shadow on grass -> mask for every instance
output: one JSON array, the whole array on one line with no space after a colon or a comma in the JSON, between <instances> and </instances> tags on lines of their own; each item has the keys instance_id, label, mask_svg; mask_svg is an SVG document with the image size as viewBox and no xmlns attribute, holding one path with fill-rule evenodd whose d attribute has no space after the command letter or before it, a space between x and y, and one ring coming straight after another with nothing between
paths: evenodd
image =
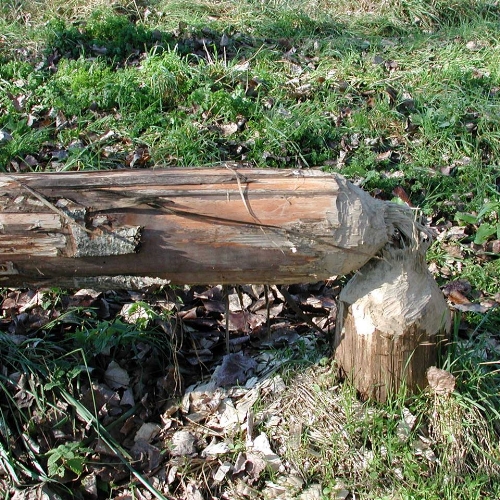
<instances>
[{"instance_id":1,"label":"shadow on grass","mask_svg":"<svg viewBox=\"0 0 500 500\"><path fill-rule=\"evenodd\" d=\"M69 25L62 20L54 20L48 24L47 35L47 54L52 64L57 63L61 58L76 59L83 57L99 57L116 67L125 65L138 56L153 50L157 53L175 48L181 55L191 55L205 59L224 53L226 60L243 57L257 47L266 46L291 47L302 43L305 38L329 38L341 35L346 26L333 22L319 22L302 13L291 13L271 22L266 22L256 27L257 36L239 32L229 36L226 31L215 29L210 25L196 25L189 30L186 23L180 23L179 28L169 32L156 29L152 30L123 14L98 11L90 16L86 23Z\"/></svg>"}]
</instances>

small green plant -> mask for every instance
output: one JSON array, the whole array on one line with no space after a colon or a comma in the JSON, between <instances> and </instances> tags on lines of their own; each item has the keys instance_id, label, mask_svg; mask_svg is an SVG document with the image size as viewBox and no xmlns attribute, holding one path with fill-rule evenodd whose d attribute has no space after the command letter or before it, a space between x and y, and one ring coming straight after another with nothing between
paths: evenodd
<instances>
[{"instance_id":1,"label":"small green plant","mask_svg":"<svg viewBox=\"0 0 500 500\"><path fill-rule=\"evenodd\" d=\"M101 353L109 353L113 350L121 346L129 346L134 344L139 339L152 341L154 338L154 333L146 332L142 329L130 324L124 322L119 319L111 321L100 321L95 326L91 327L86 326L73 333L68 334L68 340L70 340L90 355L95 355Z\"/></svg>"},{"instance_id":2,"label":"small green plant","mask_svg":"<svg viewBox=\"0 0 500 500\"><path fill-rule=\"evenodd\" d=\"M79 476L83 473L88 454L93 450L85 447L79 442L63 443L47 453L48 457L47 463L49 476L53 477L57 476L62 477L69 471Z\"/></svg>"},{"instance_id":3,"label":"small green plant","mask_svg":"<svg viewBox=\"0 0 500 500\"><path fill-rule=\"evenodd\" d=\"M492 201L484 204L476 215L469 213L464 213L460 212L455 215L455 220L463 224L471 224L474 228L474 244L481 245L487 242L492 237L496 237L496 239L500 239L500 201Z\"/></svg>"}]
</instances>

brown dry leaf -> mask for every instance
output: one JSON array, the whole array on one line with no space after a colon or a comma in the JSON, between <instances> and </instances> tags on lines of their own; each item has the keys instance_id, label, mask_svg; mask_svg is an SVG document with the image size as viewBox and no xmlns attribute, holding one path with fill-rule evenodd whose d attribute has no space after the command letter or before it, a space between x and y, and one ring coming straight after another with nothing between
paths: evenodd
<instances>
[{"instance_id":1,"label":"brown dry leaf","mask_svg":"<svg viewBox=\"0 0 500 500\"><path fill-rule=\"evenodd\" d=\"M185 491L185 495L186 500L204 500L204 498L199 488L194 482L191 482L186 486Z\"/></svg>"},{"instance_id":2,"label":"brown dry leaf","mask_svg":"<svg viewBox=\"0 0 500 500\"><path fill-rule=\"evenodd\" d=\"M241 63L235 64L236 65L232 66L232 70L236 72L244 72L249 70L250 68L250 62L248 61L242 61Z\"/></svg>"},{"instance_id":3,"label":"brown dry leaf","mask_svg":"<svg viewBox=\"0 0 500 500\"><path fill-rule=\"evenodd\" d=\"M25 292L15 291L9 292L0 307L1 310L19 309L19 312L21 308L26 308L27 304L31 302L36 293L34 290L29 290Z\"/></svg>"},{"instance_id":4,"label":"brown dry leaf","mask_svg":"<svg viewBox=\"0 0 500 500\"><path fill-rule=\"evenodd\" d=\"M310 95L312 91L312 86L310 83L306 83L298 86L294 88L292 92L292 96L298 99L301 98L306 97Z\"/></svg>"},{"instance_id":5,"label":"brown dry leaf","mask_svg":"<svg viewBox=\"0 0 500 500\"><path fill-rule=\"evenodd\" d=\"M427 371L427 377L429 385L434 393L440 395L447 395L453 392L455 388L455 377L449 372L445 370L432 366Z\"/></svg>"},{"instance_id":6,"label":"brown dry leaf","mask_svg":"<svg viewBox=\"0 0 500 500\"><path fill-rule=\"evenodd\" d=\"M232 135L238 132L239 130L238 124L234 123L230 123L228 124L224 124L220 125L217 127L225 138Z\"/></svg>"},{"instance_id":7,"label":"brown dry leaf","mask_svg":"<svg viewBox=\"0 0 500 500\"><path fill-rule=\"evenodd\" d=\"M235 312L244 310L251 306L253 302L249 295L245 293L240 294L236 293L229 295L228 300L229 298L229 309L231 312Z\"/></svg>"},{"instance_id":8,"label":"brown dry leaf","mask_svg":"<svg viewBox=\"0 0 500 500\"><path fill-rule=\"evenodd\" d=\"M107 385L113 389L128 388L130 382L130 378L126 370L120 367L120 365L114 360L110 362L104 375L104 379Z\"/></svg>"},{"instance_id":9,"label":"brown dry leaf","mask_svg":"<svg viewBox=\"0 0 500 500\"><path fill-rule=\"evenodd\" d=\"M258 455L253 453L239 453L239 454L234 465L233 477L238 477L251 484L255 483L259 479L261 474L266 469L266 463L264 459Z\"/></svg>"},{"instance_id":10,"label":"brown dry leaf","mask_svg":"<svg viewBox=\"0 0 500 500\"><path fill-rule=\"evenodd\" d=\"M136 433L134 437L134 441L142 441L150 443L161 431L161 427L157 424L148 422L150 423L143 423Z\"/></svg>"},{"instance_id":11,"label":"brown dry leaf","mask_svg":"<svg viewBox=\"0 0 500 500\"><path fill-rule=\"evenodd\" d=\"M417 417L410 412L407 408L403 408L403 414L402 418L398 423L396 430L396 435L400 441L405 442L408 438L415 424Z\"/></svg>"},{"instance_id":12,"label":"brown dry leaf","mask_svg":"<svg viewBox=\"0 0 500 500\"><path fill-rule=\"evenodd\" d=\"M84 489L86 494L92 499L97 499L98 497L97 482L97 478L95 472L91 472L93 473L87 475L82 478L82 485Z\"/></svg>"},{"instance_id":13,"label":"brown dry leaf","mask_svg":"<svg viewBox=\"0 0 500 500\"><path fill-rule=\"evenodd\" d=\"M246 84L245 96L250 97L257 97L259 94L259 89L262 83L259 78L251 78ZM268 109L272 108L274 104L274 100L272 98L268 98L264 103L264 107Z\"/></svg>"},{"instance_id":14,"label":"brown dry leaf","mask_svg":"<svg viewBox=\"0 0 500 500\"><path fill-rule=\"evenodd\" d=\"M323 489L321 485L319 484L312 484L298 496L298 500L320 500L324 498L323 493ZM347 498L347 494L346 497L339 497L342 498Z\"/></svg>"},{"instance_id":15,"label":"brown dry leaf","mask_svg":"<svg viewBox=\"0 0 500 500\"><path fill-rule=\"evenodd\" d=\"M68 303L67 307L83 307L87 308L96 306L96 302L102 297L102 293L91 289L81 289L68 299Z\"/></svg>"},{"instance_id":16,"label":"brown dry leaf","mask_svg":"<svg viewBox=\"0 0 500 500\"><path fill-rule=\"evenodd\" d=\"M143 464L140 468L145 470L150 471L157 468L160 464L161 456L160 450L156 447L142 440L138 440L133 445L130 450L131 455L133 456L135 460L139 461ZM135 466L137 467L137 463Z\"/></svg>"},{"instance_id":17,"label":"brown dry leaf","mask_svg":"<svg viewBox=\"0 0 500 500\"><path fill-rule=\"evenodd\" d=\"M392 106L396 104L398 96L398 92L392 86L388 85L387 85L385 89L385 91L389 99L389 104Z\"/></svg>"},{"instance_id":18,"label":"brown dry leaf","mask_svg":"<svg viewBox=\"0 0 500 500\"><path fill-rule=\"evenodd\" d=\"M62 111L58 110L56 113L56 129L59 130L63 129L68 127L69 123L69 122L66 117Z\"/></svg>"},{"instance_id":19,"label":"brown dry leaf","mask_svg":"<svg viewBox=\"0 0 500 500\"><path fill-rule=\"evenodd\" d=\"M458 279L460 280L449 281L443 288L443 294L448 297L453 292L458 292L465 295L470 293L472 288L470 283L464 279Z\"/></svg>"},{"instance_id":20,"label":"brown dry leaf","mask_svg":"<svg viewBox=\"0 0 500 500\"><path fill-rule=\"evenodd\" d=\"M251 450L261 456L265 462L267 466L271 468L274 472L278 472L282 466L282 462L278 455L273 452L270 445L268 437L263 433L262 433L254 439L251 446Z\"/></svg>"},{"instance_id":21,"label":"brown dry leaf","mask_svg":"<svg viewBox=\"0 0 500 500\"><path fill-rule=\"evenodd\" d=\"M245 311L239 311L237 312L229 312L229 328L231 331L246 332L248 331L248 319L249 313Z\"/></svg>"},{"instance_id":22,"label":"brown dry leaf","mask_svg":"<svg viewBox=\"0 0 500 500\"><path fill-rule=\"evenodd\" d=\"M217 386L221 387L235 385L244 385L247 380L253 375L254 371L257 366L257 362L251 357L244 355L242 352L225 355L221 364L217 369L213 376L213 379Z\"/></svg>"},{"instance_id":23,"label":"brown dry leaf","mask_svg":"<svg viewBox=\"0 0 500 500\"><path fill-rule=\"evenodd\" d=\"M177 316L185 321L188 320L196 320L198 316L197 313L197 307L193 307L188 310L180 311Z\"/></svg>"},{"instance_id":24,"label":"brown dry leaf","mask_svg":"<svg viewBox=\"0 0 500 500\"><path fill-rule=\"evenodd\" d=\"M378 162L382 162L388 160L390 160L393 153L393 151L392 150L388 150L388 151L380 153L376 156L376 161Z\"/></svg>"},{"instance_id":25,"label":"brown dry leaf","mask_svg":"<svg viewBox=\"0 0 500 500\"><path fill-rule=\"evenodd\" d=\"M466 43L466 48L471 51L478 51L485 47L486 44L482 41L476 40L471 40Z\"/></svg>"},{"instance_id":26,"label":"brown dry leaf","mask_svg":"<svg viewBox=\"0 0 500 500\"><path fill-rule=\"evenodd\" d=\"M389 60L385 61L384 65L387 71L392 72L397 70L398 68L399 70L399 65L397 62L397 61L392 60Z\"/></svg>"},{"instance_id":27,"label":"brown dry leaf","mask_svg":"<svg viewBox=\"0 0 500 500\"><path fill-rule=\"evenodd\" d=\"M471 304L470 300L458 290L451 290L448 295L448 297L453 304Z\"/></svg>"},{"instance_id":28,"label":"brown dry leaf","mask_svg":"<svg viewBox=\"0 0 500 500\"><path fill-rule=\"evenodd\" d=\"M445 240L459 241L467 236L467 231L466 227L462 226L452 226L445 229L435 238L439 241L447 241Z\"/></svg>"},{"instance_id":29,"label":"brown dry leaf","mask_svg":"<svg viewBox=\"0 0 500 500\"><path fill-rule=\"evenodd\" d=\"M480 304L476 303L456 304L453 305L454 309L465 312L473 312L483 314L489 310L497 305L496 302L490 301Z\"/></svg>"},{"instance_id":30,"label":"brown dry leaf","mask_svg":"<svg viewBox=\"0 0 500 500\"><path fill-rule=\"evenodd\" d=\"M96 409L99 417L108 414L109 409L113 408L115 409L119 408L120 398L116 391L112 390L104 384L99 384L93 383L91 388L87 388L82 391L80 402L90 411L94 413Z\"/></svg>"},{"instance_id":31,"label":"brown dry leaf","mask_svg":"<svg viewBox=\"0 0 500 500\"><path fill-rule=\"evenodd\" d=\"M486 246L485 250L488 252L496 254L500 254L500 240L496 240L488 241L485 246Z\"/></svg>"},{"instance_id":32,"label":"brown dry leaf","mask_svg":"<svg viewBox=\"0 0 500 500\"><path fill-rule=\"evenodd\" d=\"M436 463L437 457L432 449L430 445L431 441L428 437L425 437L421 435L418 440L413 441L412 448L416 456L422 456L427 459L431 463Z\"/></svg>"},{"instance_id":33,"label":"brown dry leaf","mask_svg":"<svg viewBox=\"0 0 500 500\"><path fill-rule=\"evenodd\" d=\"M207 349L189 349L187 357L186 355L186 360L189 364L193 366L197 366L201 364L205 364L213 359L213 354L211 350Z\"/></svg>"},{"instance_id":34,"label":"brown dry leaf","mask_svg":"<svg viewBox=\"0 0 500 500\"><path fill-rule=\"evenodd\" d=\"M411 202L410 198L406 192L401 186L397 186L393 191L392 194L397 197L403 202L407 204L410 208L414 206Z\"/></svg>"},{"instance_id":35,"label":"brown dry leaf","mask_svg":"<svg viewBox=\"0 0 500 500\"><path fill-rule=\"evenodd\" d=\"M40 165L40 163L34 156L30 155L26 155L22 161L21 162L20 166L21 170L30 170L39 165Z\"/></svg>"},{"instance_id":36,"label":"brown dry leaf","mask_svg":"<svg viewBox=\"0 0 500 500\"><path fill-rule=\"evenodd\" d=\"M128 154L124 162L130 167L139 166L143 166L147 164L151 159L148 148L142 147L143 148L138 148L134 151Z\"/></svg>"},{"instance_id":37,"label":"brown dry leaf","mask_svg":"<svg viewBox=\"0 0 500 500\"><path fill-rule=\"evenodd\" d=\"M223 462L220 466L217 471L214 475L213 478L216 483L222 482L226 477L230 471L232 467L231 463L227 462Z\"/></svg>"},{"instance_id":38,"label":"brown dry leaf","mask_svg":"<svg viewBox=\"0 0 500 500\"><path fill-rule=\"evenodd\" d=\"M201 456L205 458L210 457L216 457L227 453L231 450L229 446L225 441L217 442L214 440L201 452Z\"/></svg>"},{"instance_id":39,"label":"brown dry leaf","mask_svg":"<svg viewBox=\"0 0 500 500\"><path fill-rule=\"evenodd\" d=\"M25 94L21 94L15 97L12 93L8 92L7 91L7 96L10 100L16 111L21 112L24 110L25 105L27 97Z\"/></svg>"},{"instance_id":40,"label":"brown dry leaf","mask_svg":"<svg viewBox=\"0 0 500 500\"><path fill-rule=\"evenodd\" d=\"M176 432L175 432L171 438L171 455L175 457L184 456L190 456L198 454L195 446L196 437L188 431L181 430Z\"/></svg>"},{"instance_id":41,"label":"brown dry leaf","mask_svg":"<svg viewBox=\"0 0 500 500\"><path fill-rule=\"evenodd\" d=\"M202 299L202 301L203 305L208 312L215 312L223 314L225 311L225 303L222 301L210 300L206 299Z\"/></svg>"},{"instance_id":42,"label":"brown dry leaf","mask_svg":"<svg viewBox=\"0 0 500 500\"><path fill-rule=\"evenodd\" d=\"M43 483L43 484L25 489L19 490L15 490L10 498L13 500L38 500L42 499L45 500L59 500L61 497L56 493L51 490L47 484Z\"/></svg>"},{"instance_id":43,"label":"brown dry leaf","mask_svg":"<svg viewBox=\"0 0 500 500\"><path fill-rule=\"evenodd\" d=\"M0 145L3 145L13 140L13 139L12 135L7 132L8 131L2 130L0 128Z\"/></svg>"},{"instance_id":44,"label":"brown dry leaf","mask_svg":"<svg viewBox=\"0 0 500 500\"><path fill-rule=\"evenodd\" d=\"M130 472L126 466L118 463L112 465L107 465L103 466L99 469L95 469L96 474L100 480L106 483L118 483L122 480L129 477ZM113 453L114 457L117 454Z\"/></svg>"}]
</instances>

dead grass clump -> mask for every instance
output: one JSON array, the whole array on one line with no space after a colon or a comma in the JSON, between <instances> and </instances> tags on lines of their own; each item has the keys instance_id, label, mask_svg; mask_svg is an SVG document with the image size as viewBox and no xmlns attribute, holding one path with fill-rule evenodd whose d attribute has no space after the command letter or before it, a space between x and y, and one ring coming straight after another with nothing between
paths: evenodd
<instances>
[{"instance_id":1,"label":"dead grass clump","mask_svg":"<svg viewBox=\"0 0 500 500\"><path fill-rule=\"evenodd\" d=\"M383 406L359 402L354 391L346 384L337 384L335 366L328 368L315 366L293 377L285 390L274 399L268 411L280 416L273 437L274 447L290 471L298 472L305 484L320 483L323 488L347 491L357 495L405 495L409 492L436 490L436 485L445 480L448 494L445 498L453 498L476 477L490 478L484 488L491 486L500 476L500 450L498 438L487 419L477 406L465 404L466 398L458 392L446 395L421 395L414 402L417 408L409 409L404 396L395 396L391 402Z\"/></svg>"},{"instance_id":2,"label":"dead grass clump","mask_svg":"<svg viewBox=\"0 0 500 500\"><path fill-rule=\"evenodd\" d=\"M447 396L434 395L433 410L429 420L429 433L436 448L440 450L439 458L443 468L452 476L458 477L471 473L493 477L500 476L500 448L497 437L485 418L476 405L467 403L457 392Z\"/></svg>"},{"instance_id":3,"label":"dead grass clump","mask_svg":"<svg viewBox=\"0 0 500 500\"><path fill-rule=\"evenodd\" d=\"M363 466L365 455L355 434L349 431L350 422L362 419L363 407L354 397L350 398L346 397L345 388L335 384L335 367L319 367L315 366L294 377L292 382L272 405L269 413L274 411L281 416L281 424L277 429L274 439L279 443L278 453L285 458L296 471L306 480L325 475L325 469L335 467L339 474L350 476Z\"/></svg>"}]
</instances>

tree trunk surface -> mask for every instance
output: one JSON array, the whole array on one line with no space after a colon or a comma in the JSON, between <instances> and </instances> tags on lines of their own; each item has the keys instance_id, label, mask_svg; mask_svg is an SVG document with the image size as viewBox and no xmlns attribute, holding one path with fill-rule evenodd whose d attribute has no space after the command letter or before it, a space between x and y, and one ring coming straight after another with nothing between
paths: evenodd
<instances>
[{"instance_id":1,"label":"tree trunk surface","mask_svg":"<svg viewBox=\"0 0 500 500\"><path fill-rule=\"evenodd\" d=\"M340 293L335 338L335 358L341 370L352 382L363 398L369 398L382 402L393 396L414 394L427 386L426 373L429 367L436 365L438 352L448 336L451 323L450 313L442 293L425 266L424 252L414 248L397 249L390 248L364 266L351 280Z\"/></svg>"},{"instance_id":2,"label":"tree trunk surface","mask_svg":"<svg viewBox=\"0 0 500 500\"><path fill-rule=\"evenodd\" d=\"M53 286L69 288L91 287L97 289L123 287L132 288L154 283L198 284L233 283L293 283L317 281L358 269L382 249L402 225L409 225L406 214L397 213L391 204L376 200L340 176L313 170L242 169L226 166L222 168L191 168L31 174L0 174L0 287Z\"/></svg>"}]
</instances>

